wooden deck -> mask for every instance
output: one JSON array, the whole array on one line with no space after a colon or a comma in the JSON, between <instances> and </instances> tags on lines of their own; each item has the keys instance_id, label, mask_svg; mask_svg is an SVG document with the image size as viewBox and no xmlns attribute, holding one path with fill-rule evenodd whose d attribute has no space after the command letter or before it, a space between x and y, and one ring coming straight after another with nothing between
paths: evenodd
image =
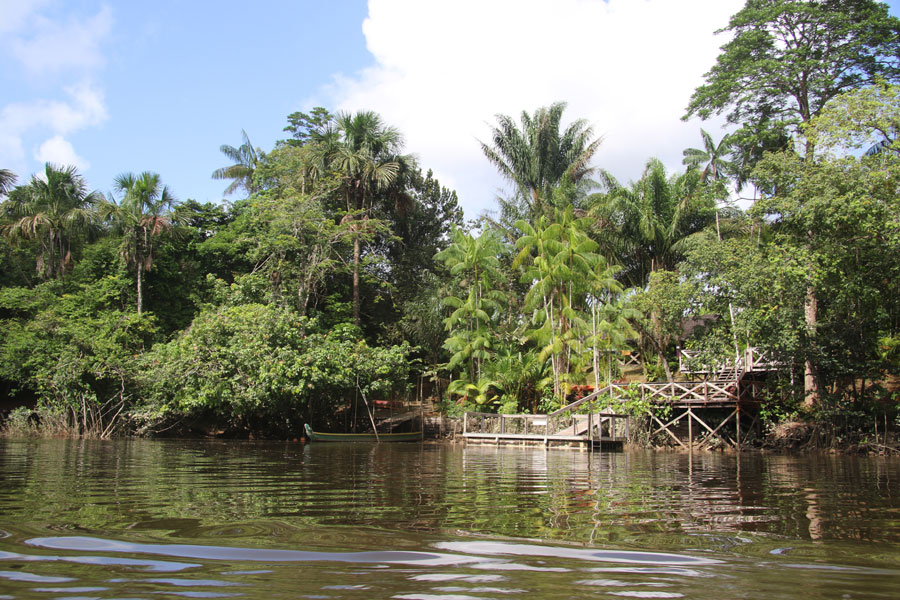
<instances>
[{"instance_id":1,"label":"wooden deck","mask_svg":"<svg viewBox=\"0 0 900 600\"><path fill-rule=\"evenodd\" d=\"M709 366L697 365L698 356L688 351L680 352L681 372L690 377L703 376L704 380L696 381L610 384L552 413L533 415L502 415L490 413L465 413L462 437L473 443L513 443L593 447L600 444L621 445L630 435L630 422L627 415L594 410L592 401L602 397L613 406L638 399L650 408L648 414L651 424L650 439L663 434L685 449L723 444L739 450L748 432L758 425L761 393L764 383L747 375L769 371L777 366L766 353L749 347L742 356L719 365ZM667 417L659 418L665 407L669 408Z\"/></svg>"},{"instance_id":2,"label":"wooden deck","mask_svg":"<svg viewBox=\"0 0 900 600\"><path fill-rule=\"evenodd\" d=\"M570 405L552 413L532 415L528 414L504 414L469 412L464 415L463 436L467 443L478 443L555 446L575 447L585 449L614 449L622 447L629 434L630 421L628 415L597 411L575 412L581 403L576 406Z\"/></svg>"}]
</instances>

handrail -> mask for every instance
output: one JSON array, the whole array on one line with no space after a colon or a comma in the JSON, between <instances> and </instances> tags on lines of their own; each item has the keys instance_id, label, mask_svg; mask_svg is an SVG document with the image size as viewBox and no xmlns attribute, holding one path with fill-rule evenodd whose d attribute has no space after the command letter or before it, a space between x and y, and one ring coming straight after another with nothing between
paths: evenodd
<instances>
[{"instance_id":1,"label":"handrail","mask_svg":"<svg viewBox=\"0 0 900 600\"><path fill-rule=\"evenodd\" d=\"M746 348L742 356L736 362L730 358L717 365L709 365L710 369L689 369L685 363L685 359L689 360L699 356L700 352L696 350L684 349L679 350L679 371L685 373L708 374L720 374L724 372L733 370L738 374L757 371L767 371L779 366L779 362L769 357L770 350L750 346Z\"/></svg>"},{"instance_id":2,"label":"handrail","mask_svg":"<svg viewBox=\"0 0 900 600\"><path fill-rule=\"evenodd\" d=\"M552 417L557 416L567 411L574 409L584 403L592 400L598 397L602 393L608 389L609 385L600 390L596 391L589 395L579 399L548 414L547 416Z\"/></svg>"}]
</instances>

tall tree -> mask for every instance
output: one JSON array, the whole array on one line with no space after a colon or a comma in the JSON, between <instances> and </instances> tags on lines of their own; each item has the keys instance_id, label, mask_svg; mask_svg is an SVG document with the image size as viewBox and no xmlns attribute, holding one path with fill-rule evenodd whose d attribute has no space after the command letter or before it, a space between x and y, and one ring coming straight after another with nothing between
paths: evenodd
<instances>
[{"instance_id":1,"label":"tall tree","mask_svg":"<svg viewBox=\"0 0 900 600\"><path fill-rule=\"evenodd\" d=\"M594 171L590 164L603 139L594 137L593 129L582 119L576 120L563 129L561 120L567 103L560 102L537 109L532 116L525 111L521 113L519 126L511 117L500 114L496 115L498 125L491 130L491 144L480 142L483 153L508 181L516 186L516 197L512 207L519 218L536 219L551 201L552 191L566 177L583 192L591 186L590 178Z\"/></svg>"},{"instance_id":2,"label":"tall tree","mask_svg":"<svg viewBox=\"0 0 900 600\"><path fill-rule=\"evenodd\" d=\"M334 117L328 110L322 107L314 107L309 114L297 111L287 116L288 124L283 130L291 133L291 139L286 141L288 145L301 146L320 138L333 123Z\"/></svg>"},{"instance_id":3,"label":"tall tree","mask_svg":"<svg viewBox=\"0 0 900 600\"><path fill-rule=\"evenodd\" d=\"M502 242L494 229L488 229L476 237L455 227L451 233L452 243L434 257L446 265L455 280L456 295L452 292L443 298L444 305L452 308L452 313L443 322L449 334L444 346L452 355L445 369L453 373L459 369L463 372L454 381L450 390L461 394L486 399L486 383L483 378L483 363L493 355L496 338L495 324L506 299L498 287L503 278L498 257L502 249ZM471 394L474 385L480 392Z\"/></svg>"},{"instance_id":4,"label":"tall tree","mask_svg":"<svg viewBox=\"0 0 900 600\"><path fill-rule=\"evenodd\" d=\"M804 356L806 403L810 407L818 402L821 390L827 390L839 377L856 391L858 383L873 375L878 335L897 332L897 274L898 214L900 210L900 145L894 132L900 131L900 86L880 86L872 89L856 90L833 100L805 131L816 147L816 156L801 158L791 153L769 154L756 169L756 175L778 193L764 196L752 209L772 224L773 242L782 253L802 258L798 271L806 277ZM858 156L851 152L886 134L893 141L884 152Z\"/></svg>"},{"instance_id":5,"label":"tall tree","mask_svg":"<svg viewBox=\"0 0 900 600\"><path fill-rule=\"evenodd\" d=\"M159 174L144 171L139 176L132 173L121 174L115 178L114 189L123 195L118 201L111 196L101 204L101 215L108 220L123 236L121 252L128 264L134 266L136 272L137 313L141 315L143 308L143 273L152 269L154 253L154 238L169 232L173 226L170 213L176 202L167 186L163 186Z\"/></svg>"},{"instance_id":6,"label":"tall tree","mask_svg":"<svg viewBox=\"0 0 900 600\"><path fill-rule=\"evenodd\" d=\"M820 113L829 101L839 95L881 80L891 82L900 81L900 20L889 16L887 5L873 0L748 0L744 8L734 15L724 30L733 34L733 39L724 45L716 63L706 75L706 83L694 91L685 118L697 115L703 119L727 111L728 122L744 125L736 134L745 158L762 157L753 149L790 136L797 142L803 126ZM818 300L811 280L806 305L807 328L814 329L817 321ZM812 362L806 366L806 392L811 399L817 395ZM806 138L802 146L793 149L812 159L815 145L812 138ZM743 164L744 170L752 168L753 164ZM811 239L816 234L811 230L806 233Z\"/></svg>"},{"instance_id":7,"label":"tall tree","mask_svg":"<svg viewBox=\"0 0 900 600\"><path fill-rule=\"evenodd\" d=\"M258 152L251 143L246 132L242 129L242 144L236 148L230 145L224 144L220 146L220 151L235 163L226 167L219 168L212 173L212 179L233 180L224 191L224 195L231 195L242 188L248 195L257 191L253 179L254 174L259 164L260 157Z\"/></svg>"},{"instance_id":8,"label":"tall tree","mask_svg":"<svg viewBox=\"0 0 900 600\"><path fill-rule=\"evenodd\" d=\"M715 201L700 184L699 172L694 170L669 175L661 161L650 158L641 179L626 186L621 185L613 178L607 177L608 193L596 197L590 211L598 225L600 240L607 254L614 256L623 267L621 276L629 286L644 287L649 281L650 273L661 270L674 270L683 253L684 240L715 221Z\"/></svg>"},{"instance_id":9,"label":"tall tree","mask_svg":"<svg viewBox=\"0 0 900 600\"><path fill-rule=\"evenodd\" d=\"M728 135L724 136L717 145L709 133L703 129L701 131L704 148L688 148L683 151L683 164L691 168L701 169L701 182L705 183L709 181L715 182L727 179L730 175L734 166L728 159L731 149L731 140Z\"/></svg>"},{"instance_id":10,"label":"tall tree","mask_svg":"<svg viewBox=\"0 0 900 600\"><path fill-rule=\"evenodd\" d=\"M380 116L370 110L354 113L341 113L336 117L333 128L329 127L313 136L312 169L314 177L328 177L335 173L340 178L345 207L344 221L349 223L353 232L352 287L353 318L356 324L360 324L360 272L363 239L371 236L378 225L372 218L372 210L378 202L386 202L398 206L410 198L401 190L404 177L412 171L413 158L402 155L403 140L399 130L384 124Z\"/></svg>"},{"instance_id":11,"label":"tall tree","mask_svg":"<svg viewBox=\"0 0 900 600\"><path fill-rule=\"evenodd\" d=\"M97 223L95 209L102 196L97 192L88 190L86 182L74 166L60 167L47 163L42 177L34 174L28 185L20 187L10 195L8 211L14 220L3 229L10 238L38 240L40 247L37 262L37 271L44 277L63 277L72 266L74 245Z\"/></svg>"},{"instance_id":12,"label":"tall tree","mask_svg":"<svg viewBox=\"0 0 900 600\"><path fill-rule=\"evenodd\" d=\"M727 111L727 122L741 125L754 135L741 136L745 143L758 146L771 131L781 131L797 137L802 125L818 114L828 101L840 94L881 80L894 81L900 79L900 20L889 16L887 5L873 0L748 0L743 9L731 17L729 25L720 31L732 34L733 38L723 46L716 63L705 76L706 82L693 93L685 117L698 116L704 119ZM812 150L807 141L806 151Z\"/></svg>"},{"instance_id":13,"label":"tall tree","mask_svg":"<svg viewBox=\"0 0 900 600\"><path fill-rule=\"evenodd\" d=\"M524 234L515 242L519 252L513 266L525 265L522 281L531 285L525 299L525 308L533 311L532 320L534 327L528 335L540 348L539 358L551 361L555 396L562 401L574 377L579 375L573 367L590 366L591 360L585 360L588 348L587 340L591 335L594 314L590 306L600 304L602 298L622 290L605 260L597 252L598 244L587 236L588 219L576 217L573 206L558 209L552 220L543 214L534 226L521 219L515 226Z\"/></svg>"}]
</instances>

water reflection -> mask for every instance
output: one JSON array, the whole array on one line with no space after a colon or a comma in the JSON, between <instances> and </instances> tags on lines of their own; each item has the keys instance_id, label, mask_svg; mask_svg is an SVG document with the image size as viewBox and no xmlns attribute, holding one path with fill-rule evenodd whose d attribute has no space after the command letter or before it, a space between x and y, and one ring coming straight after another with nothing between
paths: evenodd
<instances>
[{"instance_id":1,"label":"water reflection","mask_svg":"<svg viewBox=\"0 0 900 600\"><path fill-rule=\"evenodd\" d=\"M899 461L835 456L789 457L752 454L600 453L427 445L318 445L127 440L114 442L50 440L0 443L0 589L16 598L33 594L106 597L165 595L266 597L407 597L594 597L597 593L638 597L893 597L900 578Z\"/></svg>"}]
</instances>

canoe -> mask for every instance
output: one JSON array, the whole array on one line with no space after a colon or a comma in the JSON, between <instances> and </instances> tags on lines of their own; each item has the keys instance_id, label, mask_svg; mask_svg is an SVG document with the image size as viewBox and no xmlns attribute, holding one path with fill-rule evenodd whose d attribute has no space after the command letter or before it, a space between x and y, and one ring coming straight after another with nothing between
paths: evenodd
<instances>
[{"instance_id":1,"label":"canoe","mask_svg":"<svg viewBox=\"0 0 900 600\"><path fill-rule=\"evenodd\" d=\"M305 432L310 441L323 442L402 442L419 441L423 439L423 431L402 433L379 433L377 437L372 433L330 433L316 432L312 430L309 424L305 424Z\"/></svg>"}]
</instances>

